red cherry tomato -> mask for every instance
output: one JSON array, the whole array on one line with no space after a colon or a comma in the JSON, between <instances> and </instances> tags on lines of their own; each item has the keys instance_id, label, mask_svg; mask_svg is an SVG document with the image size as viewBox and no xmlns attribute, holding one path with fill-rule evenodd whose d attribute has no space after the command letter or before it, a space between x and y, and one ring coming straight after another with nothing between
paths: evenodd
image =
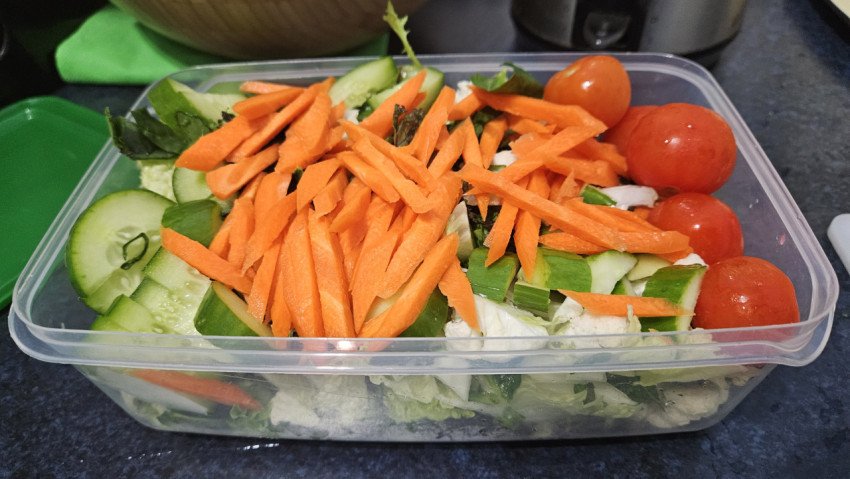
<instances>
[{"instance_id":1,"label":"red cherry tomato","mask_svg":"<svg viewBox=\"0 0 850 479\"><path fill-rule=\"evenodd\" d=\"M799 311L794 288L789 278L774 265L760 258L741 256L724 260L709 266L703 280L695 310L694 327L713 329L795 323L799 321Z\"/></svg>"},{"instance_id":2,"label":"red cherry tomato","mask_svg":"<svg viewBox=\"0 0 850 479\"><path fill-rule=\"evenodd\" d=\"M611 56L587 56L578 60L552 76L545 86L543 99L561 104L572 104L580 106L609 126L615 125L625 114L631 99L631 87L629 77L621 63Z\"/></svg>"},{"instance_id":3,"label":"red cherry tomato","mask_svg":"<svg viewBox=\"0 0 850 479\"><path fill-rule=\"evenodd\" d=\"M645 106L639 106L629 107L625 114L619 122L607 131L605 132L604 141L615 145L621 154L625 154L627 145L633 131L640 119L650 112L658 108L658 106L650 105Z\"/></svg>"},{"instance_id":4,"label":"red cherry tomato","mask_svg":"<svg viewBox=\"0 0 850 479\"><path fill-rule=\"evenodd\" d=\"M701 193L682 193L663 200L650 211L648 221L662 229L677 231L690 237L690 245L699 256L709 265L724 259L743 255L744 242L740 223L734 211L721 201L709 195Z\"/></svg>"},{"instance_id":5,"label":"red cherry tomato","mask_svg":"<svg viewBox=\"0 0 850 479\"><path fill-rule=\"evenodd\" d=\"M728 179L734 168L736 157L735 139L730 128L722 118L711 110L696 105L675 103L662 106L646 114L637 124L632 132L626 152L629 174L636 183L656 188L661 193L690 192L712 193L721 187Z\"/></svg>"}]
</instances>

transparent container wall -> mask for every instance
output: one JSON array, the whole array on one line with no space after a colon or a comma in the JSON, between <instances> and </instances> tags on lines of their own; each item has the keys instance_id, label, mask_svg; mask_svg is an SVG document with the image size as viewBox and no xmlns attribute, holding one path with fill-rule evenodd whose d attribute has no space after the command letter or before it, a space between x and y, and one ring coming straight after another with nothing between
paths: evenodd
<instances>
[{"instance_id":1,"label":"transparent container wall","mask_svg":"<svg viewBox=\"0 0 850 479\"><path fill-rule=\"evenodd\" d=\"M228 435L294 439L316 439L405 441L476 441L624 436L700 430L722 420L774 367L735 366L598 373L423 375L355 375L347 376L280 374L212 373L123 369L104 367L79 367L80 371L140 423L159 430ZM180 379L187 390L196 389L198 394L167 389L157 385Z\"/></svg>"}]
</instances>

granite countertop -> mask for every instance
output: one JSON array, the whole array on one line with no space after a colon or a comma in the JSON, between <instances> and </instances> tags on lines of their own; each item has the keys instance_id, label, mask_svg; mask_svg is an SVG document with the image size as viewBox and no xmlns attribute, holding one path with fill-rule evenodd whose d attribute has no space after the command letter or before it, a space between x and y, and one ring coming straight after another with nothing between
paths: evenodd
<instances>
[{"instance_id":1,"label":"granite countertop","mask_svg":"<svg viewBox=\"0 0 850 479\"><path fill-rule=\"evenodd\" d=\"M613 476L654 477L680 474L689 477L846 477L850 468L850 385L846 367L850 352L850 279L825 235L832 217L850 210L850 55L847 26L835 21L820 0L769 1L749 1L740 34L728 45L712 71L779 172L836 269L841 288L832 335L822 355L810 365L797 368L778 366L724 421L702 432L614 439L474 444L400 444L285 441L162 433L142 427L71 367L39 362L21 353L6 334L0 335L0 477L183 477L374 476L383 475L456 477ZM508 0L431 1L411 19L412 41L419 53L547 50L547 46L514 27L508 12ZM138 87L64 85L55 94L97 110L125 111L142 90Z\"/></svg>"}]
</instances>

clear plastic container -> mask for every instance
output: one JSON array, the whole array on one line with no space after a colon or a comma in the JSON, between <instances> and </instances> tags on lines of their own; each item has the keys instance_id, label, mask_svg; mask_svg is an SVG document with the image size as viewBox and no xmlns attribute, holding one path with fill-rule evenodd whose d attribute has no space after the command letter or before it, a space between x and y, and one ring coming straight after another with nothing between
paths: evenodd
<instances>
[{"instance_id":1,"label":"clear plastic container","mask_svg":"<svg viewBox=\"0 0 850 479\"><path fill-rule=\"evenodd\" d=\"M745 231L746 254L765 258L784 270L795 284L801 316L799 324L714 331L543 338L341 340L333 339L198 337L87 331L96 314L81 304L69 282L62 258L68 233L76 217L93 199L115 190L139 186L137 168L109 144L104 147L38 247L16 285L9 322L11 334L24 352L43 361L73 364L138 421L156 429L247 436L393 441L451 441L541 439L616 436L697 430L713 425L731 411L777 364L804 366L820 355L830 333L838 290L836 276L803 216L744 122L709 73L697 64L671 55L620 54L633 83L633 104L694 103L712 108L728 121L738 142L738 161L732 179L716 194L737 212ZM349 58L219 65L191 68L172 77L201 91L231 89L247 78L304 83L342 74L365 59ZM423 56L423 62L444 71L449 85L473 74L497 72L502 62L513 61L543 80L577 58L578 53ZM211 400L157 386L143 379L169 380L169 374L139 370L193 371L204 387L222 393L230 399ZM222 404L234 401L233 386L250 398L239 407ZM457 395L470 383L470 397ZM144 94L133 107L147 106Z\"/></svg>"}]
</instances>

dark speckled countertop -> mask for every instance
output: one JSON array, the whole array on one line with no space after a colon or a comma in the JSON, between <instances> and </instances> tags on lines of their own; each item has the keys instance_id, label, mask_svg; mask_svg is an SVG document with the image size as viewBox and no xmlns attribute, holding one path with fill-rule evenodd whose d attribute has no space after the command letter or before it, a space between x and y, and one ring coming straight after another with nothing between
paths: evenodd
<instances>
[{"instance_id":1,"label":"dark speckled countertop","mask_svg":"<svg viewBox=\"0 0 850 479\"><path fill-rule=\"evenodd\" d=\"M819 0L749 1L741 32L727 47L712 71L778 170L835 267L842 286L832 336L822 355L812 364L802 368L778 367L721 424L695 433L617 439L458 445L304 442L197 436L153 431L136 423L70 366L41 363L21 353L5 333L0 336L0 477L348 477L402 476L467 477L613 476L634 477L850 477L850 384L847 366L850 356L850 280L825 234L832 217L850 210L850 49L846 24L834 22ZM460 2L433 0L411 19L412 41L420 53L519 51L548 49L513 26L506 1L471 0ZM142 88L65 85L56 94L96 110L126 111Z\"/></svg>"}]
</instances>

